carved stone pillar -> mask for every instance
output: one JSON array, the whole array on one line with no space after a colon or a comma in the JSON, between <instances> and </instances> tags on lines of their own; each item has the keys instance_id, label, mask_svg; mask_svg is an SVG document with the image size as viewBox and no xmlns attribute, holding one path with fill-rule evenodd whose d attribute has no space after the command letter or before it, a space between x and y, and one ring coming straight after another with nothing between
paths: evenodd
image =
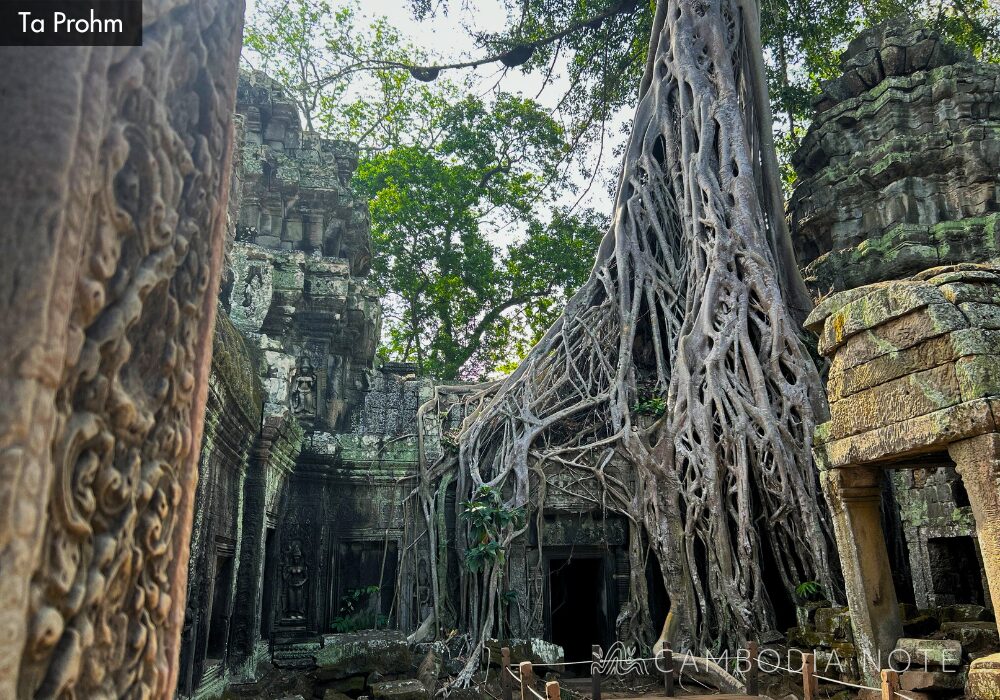
<instances>
[{"instance_id":1,"label":"carved stone pillar","mask_svg":"<svg viewBox=\"0 0 1000 700\"><path fill-rule=\"evenodd\" d=\"M854 466L829 470L821 473L822 484L833 515L835 532L842 563L847 598L861 671L870 684L878 681L879 669L885 667L888 656L903 633L902 626L880 514L882 470L876 467L858 467Z\"/></svg>"},{"instance_id":2,"label":"carved stone pillar","mask_svg":"<svg viewBox=\"0 0 1000 700\"><path fill-rule=\"evenodd\" d=\"M242 0L144 0L143 47L0 47L0 130L5 136L0 166L0 394L0 696L4 698L63 697L172 698L177 678L177 655L183 618L192 509L222 255L232 147L232 121L243 13Z\"/></svg>"},{"instance_id":3,"label":"carved stone pillar","mask_svg":"<svg viewBox=\"0 0 1000 700\"><path fill-rule=\"evenodd\" d=\"M955 463L969 497L976 524L976 530L994 609L998 611L1000 603L1000 434L990 433L949 444L949 453Z\"/></svg>"}]
</instances>

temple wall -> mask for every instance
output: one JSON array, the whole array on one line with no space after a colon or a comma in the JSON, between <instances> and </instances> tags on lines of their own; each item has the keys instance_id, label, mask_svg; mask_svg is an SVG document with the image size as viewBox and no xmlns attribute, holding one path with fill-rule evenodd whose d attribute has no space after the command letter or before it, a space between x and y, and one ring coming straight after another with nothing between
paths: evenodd
<instances>
[{"instance_id":1,"label":"temple wall","mask_svg":"<svg viewBox=\"0 0 1000 700\"><path fill-rule=\"evenodd\" d=\"M145 0L142 47L3 47L0 123L7 137L0 169L5 185L0 195L0 298L4 299L0 329L0 515L0 697L170 698L176 686L198 456L209 386L211 339L222 261L243 2L228 0Z\"/></svg>"}]
</instances>

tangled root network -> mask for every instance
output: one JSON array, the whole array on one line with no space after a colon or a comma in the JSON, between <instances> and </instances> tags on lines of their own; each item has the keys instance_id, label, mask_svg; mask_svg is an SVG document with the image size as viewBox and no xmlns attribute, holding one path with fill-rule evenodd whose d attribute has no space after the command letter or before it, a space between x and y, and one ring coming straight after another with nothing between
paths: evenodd
<instances>
[{"instance_id":1,"label":"tangled root network","mask_svg":"<svg viewBox=\"0 0 1000 700\"><path fill-rule=\"evenodd\" d=\"M501 382L478 388L441 388L421 412L420 425L443 425L456 406L463 415L456 451L422 461L420 489L435 561L444 535L434 516L442 488L454 481L461 502L484 484L497 488L512 505L539 514L546 489L578 487L603 508L630 520L631 600L618 621L618 636L648 648L663 620L650 620L645 559L655 556L669 598L675 649L715 650L734 647L775 627L775 601L787 601L798 582L816 581L833 596L840 588L831 562L832 534L811 459L811 433L826 410L820 379L797 330L810 302L796 270L783 217L760 46L757 7L734 0L660 0L611 227L602 244L591 277L514 373ZM504 563L499 561L482 572L463 572L463 600L458 621L480 644L497 630ZM437 566L432 567L436 615L442 620L442 588ZM525 530L512 525L503 534L505 547ZM478 659L474 652L460 681L469 682ZM653 415L640 415L635 406L652 399ZM459 526L458 545L468 536Z\"/></svg>"}]
</instances>

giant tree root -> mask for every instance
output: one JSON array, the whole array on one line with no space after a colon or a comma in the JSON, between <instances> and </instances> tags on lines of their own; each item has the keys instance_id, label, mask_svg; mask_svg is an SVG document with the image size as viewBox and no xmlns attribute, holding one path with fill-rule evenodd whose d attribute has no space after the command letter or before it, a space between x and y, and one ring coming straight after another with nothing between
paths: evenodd
<instances>
[{"instance_id":1,"label":"giant tree root","mask_svg":"<svg viewBox=\"0 0 1000 700\"><path fill-rule=\"evenodd\" d=\"M797 333L808 300L796 271L783 218L764 82L756 9L737 0L659 0L646 73L623 169L612 226L601 245L593 273L546 335L506 381L462 398L468 410L453 467L460 499L484 483L504 490L512 506L540 505L540 497L557 483L597 484L597 506L626 516L633 523L631 601L618 629L648 648L655 639L641 567L648 551L656 557L677 624L672 642L676 651L732 649L775 625L774 596L787 597L800 581L815 580L832 596L839 590L830 560L831 529L811 461L811 436L826 407L818 375ZM495 631L502 566L498 563L481 575L463 574L468 601L460 621L481 642ZM467 684L479 661L475 651L459 681ZM426 498L433 498L432 465L424 468ZM636 419L636 404L644 401L651 418ZM507 531L504 546L521 533Z\"/></svg>"}]
</instances>

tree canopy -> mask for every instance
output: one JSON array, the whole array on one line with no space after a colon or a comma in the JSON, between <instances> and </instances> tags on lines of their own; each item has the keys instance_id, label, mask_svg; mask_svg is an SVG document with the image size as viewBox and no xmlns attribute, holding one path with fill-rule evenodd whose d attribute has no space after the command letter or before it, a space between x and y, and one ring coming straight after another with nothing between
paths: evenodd
<instances>
[{"instance_id":1,"label":"tree canopy","mask_svg":"<svg viewBox=\"0 0 1000 700\"><path fill-rule=\"evenodd\" d=\"M560 179L558 164L566 147L561 128L532 101L501 94L491 107L471 96L453 105L441 115L442 139L432 147L400 146L372 156L360 165L355 181L358 190L371 200L375 257L372 276L385 300L389 332L381 351L385 357L415 362L422 371L446 378L480 378L523 354L526 345L551 321L555 305L583 283L607 221L593 212L571 213L559 210L543 221L539 204L551 204L550 184ZM505 248L496 243L506 229L524 228Z\"/></svg>"},{"instance_id":2,"label":"tree canopy","mask_svg":"<svg viewBox=\"0 0 1000 700\"><path fill-rule=\"evenodd\" d=\"M513 367L558 312L566 298L586 280L606 217L570 203L580 181L569 166L575 162L592 184L599 173L610 129L629 129L617 122L635 101L647 64L655 3L644 0L504 0L506 23L490 31L471 31L481 56L450 63L411 43L386 18L365 18L357 1L332 4L327 0L260 0L244 35L256 64L284 84L296 100L307 129L360 143L363 155L355 185L371 200L375 261L373 280L386 300L384 358L416 362L420 370L445 378L481 378ZM787 160L805 129L819 84L836 73L840 50L860 28L915 8L901 0L762 0L761 36L777 149L786 187L795 179ZM1000 60L1000 16L987 0L919 0L915 11L958 44L987 60ZM502 91L502 80L484 93L460 67L489 63L542 76L543 91L562 73L561 93L547 105ZM474 5L452 5L446 0L409 0L414 19L420 22L440 13L473 13Z\"/></svg>"}]
</instances>

